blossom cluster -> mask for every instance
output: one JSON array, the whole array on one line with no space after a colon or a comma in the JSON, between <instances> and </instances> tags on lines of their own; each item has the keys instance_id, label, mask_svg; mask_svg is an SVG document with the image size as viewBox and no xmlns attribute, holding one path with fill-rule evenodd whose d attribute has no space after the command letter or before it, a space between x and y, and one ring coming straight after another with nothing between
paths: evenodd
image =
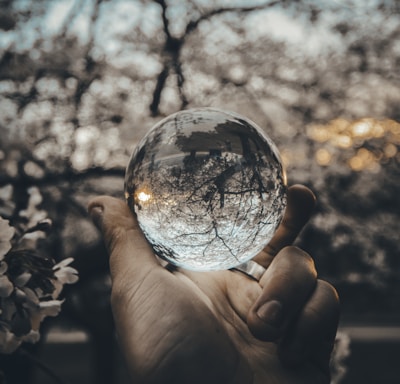
<instances>
[{"instance_id":1,"label":"blossom cluster","mask_svg":"<svg viewBox=\"0 0 400 384\"><path fill-rule=\"evenodd\" d=\"M53 259L37 254L32 247L26 248L27 244L35 243L35 239L42 237L42 233L50 226L49 220L42 220L19 236L17 230L0 216L0 353L12 353L24 342L36 343L40 337L39 327L44 318L48 316L58 316L63 300L58 299L64 284L74 284L78 279L78 272L69 265L74 260L70 257L57 264Z\"/></svg>"}]
</instances>

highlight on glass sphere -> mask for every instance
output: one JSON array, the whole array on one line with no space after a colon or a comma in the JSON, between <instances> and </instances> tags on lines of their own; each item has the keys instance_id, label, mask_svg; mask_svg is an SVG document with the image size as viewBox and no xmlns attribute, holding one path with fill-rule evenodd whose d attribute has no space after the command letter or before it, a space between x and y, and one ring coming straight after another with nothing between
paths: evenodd
<instances>
[{"instance_id":1,"label":"highlight on glass sphere","mask_svg":"<svg viewBox=\"0 0 400 384\"><path fill-rule=\"evenodd\" d=\"M263 130L250 120L235 113L209 108L200 108L181 111L164 119L154 126L140 142L132 154L125 174L125 196L130 209L136 214L140 226L156 254L161 258L179 267L199 271L228 269L233 268L252 258L265 247L274 234L282 218L286 205L286 176L276 146Z\"/></svg>"}]
</instances>

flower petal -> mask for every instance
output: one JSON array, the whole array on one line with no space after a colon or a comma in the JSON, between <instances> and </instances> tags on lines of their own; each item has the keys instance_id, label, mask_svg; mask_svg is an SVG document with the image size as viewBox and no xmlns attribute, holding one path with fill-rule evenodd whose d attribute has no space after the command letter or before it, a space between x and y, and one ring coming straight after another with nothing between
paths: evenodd
<instances>
[{"instance_id":1,"label":"flower petal","mask_svg":"<svg viewBox=\"0 0 400 384\"><path fill-rule=\"evenodd\" d=\"M75 260L73 259L75 258L70 257L61 261L55 265L54 264L53 270L57 270L62 268L68 265Z\"/></svg>"},{"instance_id":2,"label":"flower petal","mask_svg":"<svg viewBox=\"0 0 400 384\"><path fill-rule=\"evenodd\" d=\"M77 270L71 267L63 267L62 269L55 271L55 275L57 279L58 280L63 284L71 284L76 283L79 279Z\"/></svg>"},{"instance_id":3,"label":"flower petal","mask_svg":"<svg viewBox=\"0 0 400 384\"><path fill-rule=\"evenodd\" d=\"M14 285L10 281L6 275L1 275L0 278L0 297L6 298L7 297L12 293L14 289Z\"/></svg>"},{"instance_id":4,"label":"flower petal","mask_svg":"<svg viewBox=\"0 0 400 384\"><path fill-rule=\"evenodd\" d=\"M28 272L25 272L15 278L14 280L14 284L20 287L21 287L25 286L28 281L29 281L32 276L32 274Z\"/></svg>"},{"instance_id":5,"label":"flower petal","mask_svg":"<svg viewBox=\"0 0 400 384\"><path fill-rule=\"evenodd\" d=\"M50 301L45 301L40 303L39 305L41 313L43 317L48 316L57 316L61 310L61 305L63 302L63 300L48 300Z\"/></svg>"},{"instance_id":6,"label":"flower petal","mask_svg":"<svg viewBox=\"0 0 400 384\"><path fill-rule=\"evenodd\" d=\"M7 271L8 267L7 263L4 261L0 261L0 275L2 275Z\"/></svg>"},{"instance_id":7,"label":"flower petal","mask_svg":"<svg viewBox=\"0 0 400 384\"><path fill-rule=\"evenodd\" d=\"M5 254L11 249L11 240L13 237L15 233L15 228L9 225L9 221L4 219L0 216L0 260L2 260L3 259Z\"/></svg>"},{"instance_id":8,"label":"flower petal","mask_svg":"<svg viewBox=\"0 0 400 384\"><path fill-rule=\"evenodd\" d=\"M23 287L22 289L25 293L26 295L27 301L32 303L37 306L38 304L39 306L39 299L36 294L35 291L27 287Z\"/></svg>"},{"instance_id":9,"label":"flower petal","mask_svg":"<svg viewBox=\"0 0 400 384\"><path fill-rule=\"evenodd\" d=\"M22 341L11 332L7 330L0 330L0 353L10 354L14 352L20 345Z\"/></svg>"},{"instance_id":10,"label":"flower petal","mask_svg":"<svg viewBox=\"0 0 400 384\"><path fill-rule=\"evenodd\" d=\"M39 331L35 330L31 330L29 333L22 338L24 342L35 343L37 343L40 339L40 335Z\"/></svg>"}]
</instances>

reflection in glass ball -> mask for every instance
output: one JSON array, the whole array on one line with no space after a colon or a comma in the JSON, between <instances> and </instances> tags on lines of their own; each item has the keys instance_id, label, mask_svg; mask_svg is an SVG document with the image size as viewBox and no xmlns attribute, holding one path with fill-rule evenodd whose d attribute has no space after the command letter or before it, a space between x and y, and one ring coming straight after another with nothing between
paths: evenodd
<instances>
[{"instance_id":1,"label":"reflection in glass ball","mask_svg":"<svg viewBox=\"0 0 400 384\"><path fill-rule=\"evenodd\" d=\"M252 258L269 242L281 220L286 204L286 184L285 175L276 146L266 134L254 123L238 114L207 108L180 111L166 118L154 126L142 140L132 155L125 175L125 193L129 207L136 213L141 228L158 256L177 266L193 270L215 270L232 268Z\"/></svg>"}]
</instances>

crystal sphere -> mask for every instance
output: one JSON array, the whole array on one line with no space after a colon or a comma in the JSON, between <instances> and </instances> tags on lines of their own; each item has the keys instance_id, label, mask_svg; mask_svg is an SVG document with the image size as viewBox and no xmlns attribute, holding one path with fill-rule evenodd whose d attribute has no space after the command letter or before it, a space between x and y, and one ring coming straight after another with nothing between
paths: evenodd
<instances>
[{"instance_id":1,"label":"crystal sphere","mask_svg":"<svg viewBox=\"0 0 400 384\"><path fill-rule=\"evenodd\" d=\"M125 194L129 208L135 212L140 226L149 242L158 256L177 266L196 271L230 269L254 257L271 239L282 218L286 205L286 177L276 146L261 128L248 119L235 113L208 108L201 108L182 111L169 116L154 126L142 140L132 154L125 174Z\"/></svg>"}]
</instances>

